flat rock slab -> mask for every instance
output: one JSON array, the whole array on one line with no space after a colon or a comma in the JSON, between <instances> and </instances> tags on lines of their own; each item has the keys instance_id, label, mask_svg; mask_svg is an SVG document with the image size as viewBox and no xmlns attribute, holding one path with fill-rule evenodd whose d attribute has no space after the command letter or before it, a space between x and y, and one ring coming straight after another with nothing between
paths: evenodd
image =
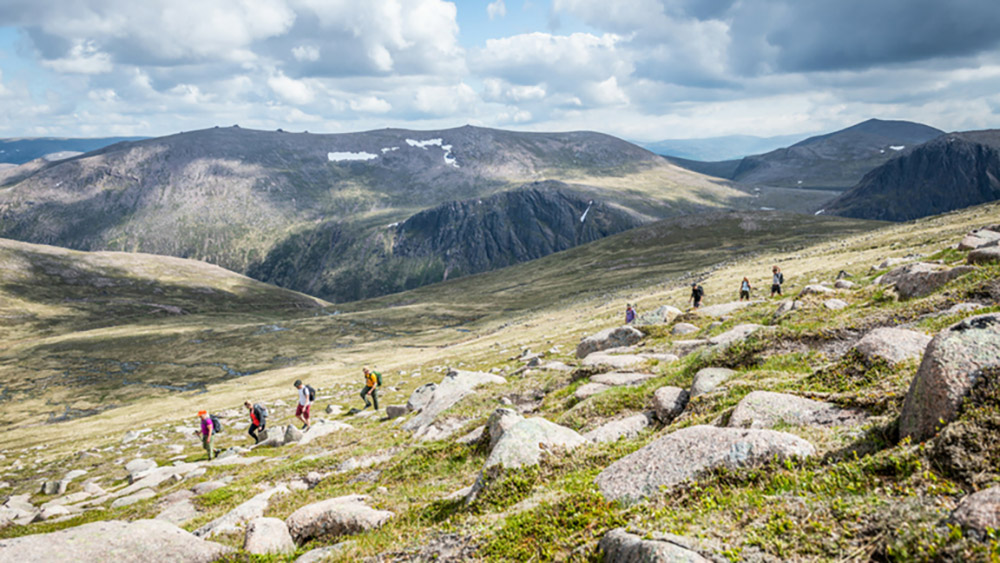
<instances>
[{"instance_id":1,"label":"flat rock slab","mask_svg":"<svg viewBox=\"0 0 1000 563\"><path fill-rule=\"evenodd\" d=\"M677 387L668 386L657 389L654 393L653 402L655 416L662 424L669 424L675 418L681 414L688 403L689 397L688 391Z\"/></svg>"},{"instance_id":2,"label":"flat rock slab","mask_svg":"<svg viewBox=\"0 0 1000 563\"><path fill-rule=\"evenodd\" d=\"M506 383L506 378L483 372L459 371L448 374L430 393L430 395L418 414L405 422L402 427L406 430L416 433L431 425L440 414L457 403L463 398L473 393L478 386L486 384L501 384Z\"/></svg>"},{"instance_id":3,"label":"flat rock slab","mask_svg":"<svg viewBox=\"0 0 1000 563\"><path fill-rule=\"evenodd\" d=\"M801 296L816 295L825 295L829 294L834 293L834 290L827 287L823 285L815 284L811 284L804 287L801 291L799 295Z\"/></svg>"},{"instance_id":4,"label":"flat rock slab","mask_svg":"<svg viewBox=\"0 0 1000 563\"><path fill-rule=\"evenodd\" d=\"M592 353L613 348L629 346L636 344L645 336L641 331L631 326L622 326L603 330L593 335L586 337L577 345L576 354L576 358L584 358Z\"/></svg>"},{"instance_id":5,"label":"flat rock slab","mask_svg":"<svg viewBox=\"0 0 1000 563\"><path fill-rule=\"evenodd\" d=\"M1000 246L991 246L993 247L979 248L970 252L967 258L967 262L970 264L985 264L1000 263Z\"/></svg>"},{"instance_id":6,"label":"flat rock slab","mask_svg":"<svg viewBox=\"0 0 1000 563\"><path fill-rule=\"evenodd\" d=\"M244 539L243 550L249 553L259 555L285 553L295 551L296 547L284 521L276 518L262 518L253 519L247 524Z\"/></svg>"},{"instance_id":7,"label":"flat rock slab","mask_svg":"<svg viewBox=\"0 0 1000 563\"><path fill-rule=\"evenodd\" d=\"M736 371L726 368L709 367L699 370L696 374L689 393L691 398L710 392L736 374Z\"/></svg>"},{"instance_id":8,"label":"flat rock slab","mask_svg":"<svg viewBox=\"0 0 1000 563\"><path fill-rule=\"evenodd\" d=\"M878 283L885 285L894 285L898 294L903 298L921 297L930 293L954 279L972 271L974 268L970 266L962 266L950 268L935 264L923 263L913 263L894 269L882 276Z\"/></svg>"},{"instance_id":9,"label":"flat rock slab","mask_svg":"<svg viewBox=\"0 0 1000 563\"><path fill-rule=\"evenodd\" d=\"M682 323L684 322L675 324L671 332L674 335L684 335L694 333L700 330L697 326L690 323Z\"/></svg>"},{"instance_id":10,"label":"flat rock slab","mask_svg":"<svg viewBox=\"0 0 1000 563\"><path fill-rule=\"evenodd\" d=\"M626 372L609 372L595 375L590 378L590 382L610 386L624 386L637 385L655 377L655 375L646 373Z\"/></svg>"},{"instance_id":11,"label":"flat rock slab","mask_svg":"<svg viewBox=\"0 0 1000 563\"><path fill-rule=\"evenodd\" d=\"M139 520L132 522L110 521L94 522L50 533L33 535L0 541L0 560L24 563L46 563L57 561L135 563L147 563L151 561L181 561L193 563L210 563L230 551L228 547L201 539L168 522L157 520Z\"/></svg>"},{"instance_id":12,"label":"flat rock slab","mask_svg":"<svg viewBox=\"0 0 1000 563\"><path fill-rule=\"evenodd\" d=\"M603 561L607 563L711 563L711 560L704 558L699 554L667 539L644 539L639 535L628 533L623 527L607 532L599 542L598 548L603 554Z\"/></svg>"},{"instance_id":13,"label":"flat rock slab","mask_svg":"<svg viewBox=\"0 0 1000 563\"><path fill-rule=\"evenodd\" d=\"M678 355L683 357L699 349L709 345L709 341L706 339L689 339L685 340L677 340L672 342L672 349Z\"/></svg>"},{"instance_id":14,"label":"flat rock slab","mask_svg":"<svg viewBox=\"0 0 1000 563\"><path fill-rule=\"evenodd\" d=\"M184 499L169 505L158 514L155 519L169 522L175 525L180 526L193 519L199 516L201 513L189 499Z\"/></svg>"},{"instance_id":15,"label":"flat rock slab","mask_svg":"<svg viewBox=\"0 0 1000 563\"><path fill-rule=\"evenodd\" d=\"M583 437L588 440L597 443L603 443L614 442L622 438L634 438L641 432L649 427L651 423L651 417L646 414L639 414L621 419L608 422L584 434Z\"/></svg>"},{"instance_id":16,"label":"flat rock slab","mask_svg":"<svg viewBox=\"0 0 1000 563\"><path fill-rule=\"evenodd\" d=\"M605 498L611 501L619 500L636 501L658 494L662 487L669 487L699 476L712 469L719 467L736 468L763 463L775 458L806 457L813 455L814 449L810 443L794 435L770 430L735 429L699 425L682 429L667 435L620 459L601 472L595 480Z\"/></svg>"},{"instance_id":17,"label":"flat rock slab","mask_svg":"<svg viewBox=\"0 0 1000 563\"><path fill-rule=\"evenodd\" d=\"M965 497L951 515L951 520L965 529L973 531L981 535L989 529L995 530L1000 529L1000 486L995 486L972 494Z\"/></svg>"},{"instance_id":18,"label":"flat rock slab","mask_svg":"<svg viewBox=\"0 0 1000 563\"><path fill-rule=\"evenodd\" d=\"M582 365L592 367L603 366L618 370L624 370L642 367L651 361L664 362L668 363L679 360L678 356L671 354L656 354L652 353L632 354L611 354L604 352L596 352L589 355L582 361Z\"/></svg>"},{"instance_id":19,"label":"flat rock slab","mask_svg":"<svg viewBox=\"0 0 1000 563\"><path fill-rule=\"evenodd\" d=\"M934 435L942 421L945 425L956 417L962 401L977 380L983 368L1000 366L1000 314L992 313L967 318L940 332L928 346L916 375L912 381L904 403L900 419L900 435L921 441Z\"/></svg>"},{"instance_id":20,"label":"flat rock slab","mask_svg":"<svg viewBox=\"0 0 1000 563\"><path fill-rule=\"evenodd\" d=\"M310 425L308 430L302 433L302 437L298 441L299 444L305 445L318 438L337 432L352 430L355 428L349 424L337 421L319 421Z\"/></svg>"},{"instance_id":21,"label":"flat rock slab","mask_svg":"<svg viewBox=\"0 0 1000 563\"><path fill-rule=\"evenodd\" d=\"M835 405L787 394L764 391L754 391L742 399L732 413L728 426L736 428L771 428L782 423L794 425L829 427L862 424L865 419L865 412L841 408Z\"/></svg>"},{"instance_id":22,"label":"flat rock slab","mask_svg":"<svg viewBox=\"0 0 1000 563\"><path fill-rule=\"evenodd\" d=\"M727 347L744 340L748 337L764 327L756 324L740 324L723 333L708 339L710 344L720 347Z\"/></svg>"},{"instance_id":23,"label":"flat rock slab","mask_svg":"<svg viewBox=\"0 0 1000 563\"><path fill-rule=\"evenodd\" d=\"M378 528L395 515L393 512L375 509L368 506L369 495L347 495L326 500L301 507L290 515L285 522L292 537L300 545L314 538L337 537L355 534Z\"/></svg>"},{"instance_id":24,"label":"flat rock slab","mask_svg":"<svg viewBox=\"0 0 1000 563\"><path fill-rule=\"evenodd\" d=\"M834 299L825 300L823 304L826 309L831 310L842 310L849 307L849 303L843 300L834 298Z\"/></svg>"},{"instance_id":25,"label":"flat rock slab","mask_svg":"<svg viewBox=\"0 0 1000 563\"><path fill-rule=\"evenodd\" d=\"M758 299L753 301L739 301L703 307L695 311L699 315L713 317L721 317L730 315L742 309L763 302Z\"/></svg>"},{"instance_id":26,"label":"flat rock slab","mask_svg":"<svg viewBox=\"0 0 1000 563\"><path fill-rule=\"evenodd\" d=\"M135 492L129 495L124 496L117 499L112 502L111 507L116 508L130 505L156 496L156 492L147 488Z\"/></svg>"},{"instance_id":27,"label":"flat rock slab","mask_svg":"<svg viewBox=\"0 0 1000 563\"><path fill-rule=\"evenodd\" d=\"M932 337L920 332L898 328L876 328L868 333L854 346L855 350L868 360L883 359L893 364L902 362L912 358L918 358L922 356L926 348L930 344Z\"/></svg>"},{"instance_id":28,"label":"flat rock slab","mask_svg":"<svg viewBox=\"0 0 1000 563\"><path fill-rule=\"evenodd\" d=\"M238 532L243 524L251 520L262 517L269 503L270 498L275 495L290 493L288 488L282 485L263 492L241 504L226 514L214 520L194 531L194 535L201 537L212 537L218 534L224 534Z\"/></svg>"},{"instance_id":29,"label":"flat rock slab","mask_svg":"<svg viewBox=\"0 0 1000 563\"><path fill-rule=\"evenodd\" d=\"M611 388L610 386L596 383L586 383L577 388L573 395L579 400L583 400L603 392Z\"/></svg>"}]
</instances>

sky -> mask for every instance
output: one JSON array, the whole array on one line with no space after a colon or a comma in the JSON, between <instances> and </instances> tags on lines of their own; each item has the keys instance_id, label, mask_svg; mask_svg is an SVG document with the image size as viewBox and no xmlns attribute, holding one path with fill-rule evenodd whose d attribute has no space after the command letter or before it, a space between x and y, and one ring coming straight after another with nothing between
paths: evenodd
<instances>
[{"instance_id":1,"label":"sky","mask_svg":"<svg viewBox=\"0 0 1000 563\"><path fill-rule=\"evenodd\" d=\"M531 131L597 130L637 141L734 135L771 136L836 130L870 118L913 120L950 131L1000 127L1000 1L987 0L458 0L0 0L0 137L161 135L219 125L332 133L394 127L433 129L472 125Z\"/></svg>"}]
</instances>

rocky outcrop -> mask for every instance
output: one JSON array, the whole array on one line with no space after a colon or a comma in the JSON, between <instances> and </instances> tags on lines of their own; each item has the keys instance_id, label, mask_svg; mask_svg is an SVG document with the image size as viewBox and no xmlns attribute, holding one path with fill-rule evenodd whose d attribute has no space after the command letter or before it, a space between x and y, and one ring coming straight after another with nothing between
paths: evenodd
<instances>
[{"instance_id":1,"label":"rocky outcrop","mask_svg":"<svg viewBox=\"0 0 1000 563\"><path fill-rule=\"evenodd\" d=\"M968 264L991 264L1000 263L1000 246L993 246L985 248L979 248L970 252L967 258Z\"/></svg>"},{"instance_id":2,"label":"rocky outcrop","mask_svg":"<svg viewBox=\"0 0 1000 563\"><path fill-rule=\"evenodd\" d=\"M413 432L418 439L430 428L439 415L457 403L465 397L473 393L476 387L486 384L499 384L506 383L506 378L482 372L462 371L454 371L445 376L440 383L432 390L424 405L417 414L405 422L402 427L406 430Z\"/></svg>"},{"instance_id":3,"label":"rocky outcrop","mask_svg":"<svg viewBox=\"0 0 1000 563\"><path fill-rule=\"evenodd\" d=\"M543 418L537 417L520 420L505 431L492 450L484 465L484 470L497 465L507 469L536 465L540 462L543 451L555 448L571 450L586 443L585 439L575 431L551 422Z\"/></svg>"},{"instance_id":4,"label":"rocky outcrop","mask_svg":"<svg viewBox=\"0 0 1000 563\"><path fill-rule=\"evenodd\" d=\"M333 538L355 534L379 528L387 521L394 516L393 512L371 508L368 504L370 497L366 495L348 495L329 499L301 507L288 516L285 522L292 537L300 545L314 538Z\"/></svg>"},{"instance_id":5,"label":"rocky outcrop","mask_svg":"<svg viewBox=\"0 0 1000 563\"><path fill-rule=\"evenodd\" d=\"M664 424L669 424L675 418L681 414L688 403L689 397L689 392L677 387L668 386L659 388L654 392L653 403L654 412L657 419Z\"/></svg>"},{"instance_id":6,"label":"rocky outcrop","mask_svg":"<svg viewBox=\"0 0 1000 563\"><path fill-rule=\"evenodd\" d=\"M764 391L754 391L742 399L731 414L728 426L738 428L771 428L779 424L827 427L860 424L865 421L865 414L861 411L844 409L832 404L787 394Z\"/></svg>"},{"instance_id":7,"label":"rocky outcrop","mask_svg":"<svg viewBox=\"0 0 1000 563\"><path fill-rule=\"evenodd\" d=\"M740 324L727 331L708 339L710 344L721 348L725 348L742 341L764 327L757 324Z\"/></svg>"},{"instance_id":8,"label":"rocky outcrop","mask_svg":"<svg viewBox=\"0 0 1000 563\"><path fill-rule=\"evenodd\" d=\"M903 362L909 359L921 357L932 338L924 333L900 328L876 328L865 335L853 348L856 351L868 360L883 359L892 364Z\"/></svg>"},{"instance_id":9,"label":"rocky outcrop","mask_svg":"<svg viewBox=\"0 0 1000 563\"><path fill-rule=\"evenodd\" d=\"M892 270L881 277L879 283L883 285L894 285L897 292L902 299L920 297L930 293L949 282L967 273L971 272L973 268L969 266L961 266L950 268L934 264L920 262L902 266Z\"/></svg>"},{"instance_id":10,"label":"rocky outcrop","mask_svg":"<svg viewBox=\"0 0 1000 563\"><path fill-rule=\"evenodd\" d=\"M690 398L694 398L700 395L710 392L737 373L733 370L726 368L709 367L699 370L696 374L689 393Z\"/></svg>"},{"instance_id":11,"label":"rocky outcrop","mask_svg":"<svg viewBox=\"0 0 1000 563\"><path fill-rule=\"evenodd\" d=\"M990 530L1000 529L1000 486L995 486L974 493L963 498L951 515L950 520L975 536L981 538Z\"/></svg>"},{"instance_id":12,"label":"rocky outcrop","mask_svg":"<svg viewBox=\"0 0 1000 563\"><path fill-rule=\"evenodd\" d=\"M295 551L295 544L284 521L276 518L262 518L253 519L247 523L244 539L243 550L249 553L259 555L285 553Z\"/></svg>"},{"instance_id":13,"label":"rocky outcrop","mask_svg":"<svg viewBox=\"0 0 1000 563\"><path fill-rule=\"evenodd\" d=\"M1000 365L1000 314L994 313L967 318L940 332L931 342L927 348L917 373L912 382L904 403L900 419L900 432L903 437L909 436L918 441L931 437L937 432L940 423L946 424L955 418L963 399L975 383L982 369Z\"/></svg>"},{"instance_id":14,"label":"rocky outcrop","mask_svg":"<svg viewBox=\"0 0 1000 563\"><path fill-rule=\"evenodd\" d=\"M813 446L797 436L777 431L722 428L707 426L692 426L669 434L620 459L601 472L595 480L605 498L611 501L618 500L636 501L656 494L664 487L669 487L698 476L709 470L719 467L735 468L759 464L775 458L808 457L814 453Z\"/></svg>"},{"instance_id":15,"label":"rocky outcrop","mask_svg":"<svg viewBox=\"0 0 1000 563\"><path fill-rule=\"evenodd\" d=\"M297 442L301 445L307 444L321 437L337 432L351 430L355 429L352 425L337 421L330 421L321 419L312 423L308 429L302 433L301 437Z\"/></svg>"},{"instance_id":16,"label":"rocky outcrop","mask_svg":"<svg viewBox=\"0 0 1000 563\"><path fill-rule=\"evenodd\" d=\"M623 528L617 528L606 533L599 542L598 549L603 555L603 560L607 563L710 563L710 560L667 537L655 537L651 539L645 539L638 535L629 533Z\"/></svg>"},{"instance_id":17,"label":"rocky outcrop","mask_svg":"<svg viewBox=\"0 0 1000 563\"><path fill-rule=\"evenodd\" d=\"M132 522L110 521L94 522L50 533L31 535L0 541L0 560L24 563L62 561L133 563L146 563L150 561L181 561L195 563L210 563L231 550L225 546L199 538L170 523L159 520L139 520Z\"/></svg>"},{"instance_id":18,"label":"rocky outcrop","mask_svg":"<svg viewBox=\"0 0 1000 563\"><path fill-rule=\"evenodd\" d=\"M420 411L429 403L438 385L434 383L428 383L419 387L412 392L407 403L407 407L409 411Z\"/></svg>"},{"instance_id":19,"label":"rocky outcrop","mask_svg":"<svg viewBox=\"0 0 1000 563\"><path fill-rule=\"evenodd\" d=\"M603 330L593 335L586 337L576 346L576 358L584 358L592 353L614 348L631 346L641 341L644 336L642 332L631 326L620 326L622 327L611 328Z\"/></svg>"},{"instance_id":20,"label":"rocky outcrop","mask_svg":"<svg viewBox=\"0 0 1000 563\"><path fill-rule=\"evenodd\" d=\"M489 445L491 452L506 431L516 424L525 419L513 409L505 408L497 408L490 416L487 421L486 430L488 432L490 443Z\"/></svg>"},{"instance_id":21,"label":"rocky outcrop","mask_svg":"<svg viewBox=\"0 0 1000 563\"><path fill-rule=\"evenodd\" d=\"M256 495L249 500L241 504L226 514L204 525L193 532L195 536L211 538L216 535L232 533L239 531L240 527L247 522L262 517L272 496L283 494L287 494L291 491L285 485L279 485Z\"/></svg>"},{"instance_id":22,"label":"rocky outcrop","mask_svg":"<svg viewBox=\"0 0 1000 563\"><path fill-rule=\"evenodd\" d=\"M634 438L641 432L650 426L651 418L649 414L638 414L632 416L608 422L584 434L583 437L588 440L597 443L613 442L623 438Z\"/></svg>"}]
</instances>

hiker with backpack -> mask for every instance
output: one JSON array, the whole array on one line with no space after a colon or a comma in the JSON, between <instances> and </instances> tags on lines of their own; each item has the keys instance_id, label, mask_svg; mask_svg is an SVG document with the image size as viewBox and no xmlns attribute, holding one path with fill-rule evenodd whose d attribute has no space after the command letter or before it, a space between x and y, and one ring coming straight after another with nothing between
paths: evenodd
<instances>
[{"instance_id":1,"label":"hiker with backpack","mask_svg":"<svg viewBox=\"0 0 1000 563\"><path fill-rule=\"evenodd\" d=\"M266 419L268 415L267 409L262 404L253 404L249 401L245 401L244 406L248 409L251 421L248 433L255 440L255 444L260 443L262 433L266 432Z\"/></svg>"},{"instance_id":2,"label":"hiker with backpack","mask_svg":"<svg viewBox=\"0 0 1000 563\"><path fill-rule=\"evenodd\" d=\"M704 296L704 290L698 283L694 282L691 286L692 290L689 300L693 305L693 309L698 309Z\"/></svg>"},{"instance_id":3,"label":"hiker with backpack","mask_svg":"<svg viewBox=\"0 0 1000 563\"><path fill-rule=\"evenodd\" d=\"M752 288L749 281L747 277L744 277L741 283L739 295L739 300L742 301L746 300L749 301Z\"/></svg>"},{"instance_id":4,"label":"hiker with backpack","mask_svg":"<svg viewBox=\"0 0 1000 563\"><path fill-rule=\"evenodd\" d=\"M310 425L309 421L311 404L315 400L316 394L314 389L308 385L303 385L302 380L296 380L294 386L298 391L298 402L296 410L296 418L303 422L302 431L309 430Z\"/></svg>"},{"instance_id":5,"label":"hiker with backpack","mask_svg":"<svg viewBox=\"0 0 1000 563\"><path fill-rule=\"evenodd\" d=\"M211 461L218 453L214 448L214 439L215 435L221 428L221 424L214 415L209 415L205 410L197 412L200 419L200 435L202 440L203 448L208 452L208 460Z\"/></svg>"},{"instance_id":6,"label":"hiker with backpack","mask_svg":"<svg viewBox=\"0 0 1000 563\"><path fill-rule=\"evenodd\" d=\"M371 370L367 367L363 367L363 373L365 377L365 385L360 394L366 405L362 410L369 408L373 404L367 399L370 394L374 403L375 410L379 411L377 395L377 388L381 386L382 382L381 373Z\"/></svg>"},{"instance_id":7,"label":"hiker with backpack","mask_svg":"<svg viewBox=\"0 0 1000 563\"><path fill-rule=\"evenodd\" d=\"M784 277L779 267L775 265L772 268L772 276L771 297L777 295L782 296L782 289L781 287L784 282Z\"/></svg>"},{"instance_id":8,"label":"hiker with backpack","mask_svg":"<svg viewBox=\"0 0 1000 563\"><path fill-rule=\"evenodd\" d=\"M625 324L632 324L636 319L637 313L633 308L631 304L627 304L626 312L625 317Z\"/></svg>"}]
</instances>

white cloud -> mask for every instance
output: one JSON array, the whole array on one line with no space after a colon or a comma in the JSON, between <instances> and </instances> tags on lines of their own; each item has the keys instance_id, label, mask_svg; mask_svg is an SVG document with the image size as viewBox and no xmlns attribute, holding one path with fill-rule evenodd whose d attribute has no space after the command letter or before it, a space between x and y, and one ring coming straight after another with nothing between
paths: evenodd
<instances>
[{"instance_id":1,"label":"white cloud","mask_svg":"<svg viewBox=\"0 0 1000 563\"><path fill-rule=\"evenodd\" d=\"M473 89L463 82L453 86L425 86L418 88L415 95L414 106L417 110L425 114L440 116L454 116L472 109L480 99Z\"/></svg>"},{"instance_id":2,"label":"white cloud","mask_svg":"<svg viewBox=\"0 0 1000 563\"><path fill-rule=\"evenodd\" d=\"M100 51L94 41L79 41L67 52L65 57L42 61L45 66L59 73L72 74L98 74L111 72L113 68L110 55Z\"/></svg>"},{"instance_id":3,"label":"white cloud","mask_svg":"<svg viewBox=\"0 0 1000 563\"><path fill-rule=\"evenodd\" d=\"M291 78L279 72L268 79L267 84L276 94L286 101L298 105L310 104L315 98L315 94L310 86L303 81Z\"/></svg>"},{"instance_id":4,"label":"white cloud","mask_svg":"<svg viewBox=\"0 0 1000 563\"><path fill-rule=\"evenodd\" d=\"M305 61L314 62L320 60L320 52L317 47L309 45L298 45L291 50L294 58L299 61Z\"/></svg>"},{"instance_id":5,"label":"white cloud","mask_svg":"<svg viewBox=\"0 0 1000 563\"><path fill-rule=\"evenodd\" d=\"M506 16L506 6L504 0L496 0L487 5L487 14L491 20L497 17L502 18Z\"/></svg>"},{"instance_id":6,"label":"white cloud","mask_svg":"<svg viewBox=\"0 0 1000 563\"><path fill-rule=\"evenodd\" d=\"M365 96L360 98L354 99L349 102L351 110L359 112L377 114L383 114L391 111L392 105L385 100L374 96Z\"/></svg>"}]
</instances>

